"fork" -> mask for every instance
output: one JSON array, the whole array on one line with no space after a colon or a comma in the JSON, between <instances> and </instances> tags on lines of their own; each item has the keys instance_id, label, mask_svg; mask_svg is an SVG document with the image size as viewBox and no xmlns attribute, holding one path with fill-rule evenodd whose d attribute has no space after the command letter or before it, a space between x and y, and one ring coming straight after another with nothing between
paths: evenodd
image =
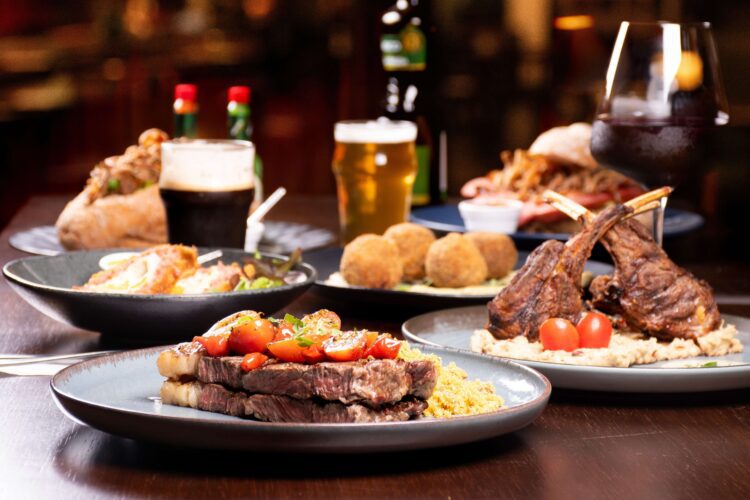
<instances>
[{"instance_id":1,"label":"fork","mask_svg":"<svg viewBox=\"0 0 750 500\"><path fill-rule=\"evenodd\" d=\"M6 354L0 354L0 367L33 364L38 363L71 359L84 359L96 357L119 351L110 350L105 351L99 351L79 353L55 355L40 355Z\"/></svg>"}]
</instances>

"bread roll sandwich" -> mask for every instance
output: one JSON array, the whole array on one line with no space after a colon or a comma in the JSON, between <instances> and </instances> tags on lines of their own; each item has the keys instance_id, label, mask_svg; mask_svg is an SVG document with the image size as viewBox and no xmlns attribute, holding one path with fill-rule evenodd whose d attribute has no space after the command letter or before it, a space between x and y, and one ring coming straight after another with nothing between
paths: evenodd
<instances>
[{"instance_id":1,"label":"bread roll sandwich","mask_svg":"<svg viewBox=\"0 0 750 500\"><path fill-rule=\"evenodd\" d=\"M144 247L166 242L166 219L163 205L159 195L158 184L161 167L161 142L169 138L166 133L157 129L149 129L141 134L137 145L129 146L122 155L109 157L95 166L82 192L68 203L58 218L56 226L61 244L68 250L116 247Z\"/></svg>"}]
</instances>

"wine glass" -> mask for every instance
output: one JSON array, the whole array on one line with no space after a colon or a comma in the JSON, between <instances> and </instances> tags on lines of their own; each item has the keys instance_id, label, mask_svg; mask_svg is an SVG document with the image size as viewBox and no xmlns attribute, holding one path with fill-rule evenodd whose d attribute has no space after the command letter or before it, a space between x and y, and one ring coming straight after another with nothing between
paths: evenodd
<instances>
[{"instance_id":1,"label":"wine glass","mask_svg":"<svg viewBox=\"0 0 750 500\"><path fill-rule=\"evenodd\" d=\"M664 185L674 186L701 173L706 134L711 128L728 123L728 107L721 80L718 59L709 22L680 24L664 22L637 23L622 22L618 33L607 72L605 92L599 104L592 131L591 152L598 162L607 167L620 172L649 187ZM663 234L663 220L666 201L664 197L660 208L654 212L654 238L661 246Z\"/></svg>"}]
</instances>

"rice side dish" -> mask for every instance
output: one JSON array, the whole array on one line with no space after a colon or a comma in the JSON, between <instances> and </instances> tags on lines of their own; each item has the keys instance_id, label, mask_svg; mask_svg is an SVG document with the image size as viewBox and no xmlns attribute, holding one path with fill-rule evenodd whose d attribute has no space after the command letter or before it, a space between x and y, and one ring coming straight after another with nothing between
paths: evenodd
<instances>
[{"instance_id":1,"label":"rice side dish","mask_svg":"<svg viewBox=\"0 0 750 500\"><path fill-rule=\"evenodd\" d=\"M632 332L613 332L609 347L605 348L580 348L570 352L559 350L544 350L540 342L531 342L524 336L503 340L497 339L485 329L475 331L470 340L471 351L516 359L582 365L613 367L624 367L653 363L661 361L691 358L699 356L721 356L732 353L742 352L743 346L736 336L737 332L735 325L723 324L721 327L694 340L676 338L669 342L660 342L655 338Z\"/></svg>"},{"instance_id":2,"label":"rice side dish","mask_svg":"<svg viewBox=\"0 0 750 500\"><path fill-rule=\"evenodd\" d=\"M437 384L431 396L427 401L429 406L424 412L424 416L436 418L446 418L491 412L501 408L504 404L503 398L497 394L492 383L479 380L469 380L467 373L452 362L444 366L440 357L436 355L426 354L416 349L409 347L408 343L402 342L398 357L407 361L426 360L432 361L438 369L438 377Z\"/></svg>"}]
</instances>

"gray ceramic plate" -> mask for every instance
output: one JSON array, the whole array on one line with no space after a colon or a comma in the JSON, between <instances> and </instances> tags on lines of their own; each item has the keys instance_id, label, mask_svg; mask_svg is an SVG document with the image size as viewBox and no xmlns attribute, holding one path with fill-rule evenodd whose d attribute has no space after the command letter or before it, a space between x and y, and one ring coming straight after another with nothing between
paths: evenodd
<instances>
[{"instance_id":1,"label":"gray ceramic plate","mask_svg":"<svg viewBox=\"0 0 750 500\"><path fill-rule=\"evenodd\" d=\"M258 249L265 252L288 254L299 248L306 251L326 246L335 242L336 236L329 230L311 225L284 221L264 221L265 230ZM12 247L25 252L38 255L54 256L66 251L62 246L59 240L54 226L49 225L34 227L16 232L10 236L9 243Z\"/></svg>"},{"instance_id":2,"label":"gray ceramic plate","mask_svg":"<svg viewBox=\"0 0 750 500\"><path fill-rule=\"evenodd\" d=\"M251 451L353 453L407 450L446 446L476 441L512 432L527 426L542 412L549 398L551 387L547 379L535 371L510 361L479 356L448 349L425 347L422 351L438 354L445 363L453 361L468 372L470 378L491 381L506 403L504 408L491 413L445 420L425 419L394 423L362 424L300 424L266 423L197 410L161 404L157 397L163 379L156 370L156 358L163 347L124 352L83 362L64 369L52 379L51 389L60 407L72 419L103 431L135 439L191 447L247 450Z\"/></svg>"},{"instance_id":3,"label":"gray ceramic plate","mask_svg":"<svg viewBox=\"0 0 750 500\"><path fill-rule=\"evenodd\" d=\"M251 309L272 313L289 304L311 286L316 276L316 270L307 264L298 264L294 269L304 274L303 280L273 288L232 292L180 295L130 295L73 291L71 287L85 283L92 274L99 270L99 260L105 255L118 250L106 250L63 253L56 256L27 257L9 262L3 268L3 273L13 289L32 306L53 319L81 328L101 332L105 340L116 343L128 343L142 346L182 340L201 334L219 318L242 309ZM223 249L222 262L240 262L251 254L235 249ZM276 254L262 254L269 257L287 258ZM200 249L201 256L212 249Z\"/></svg>"},{"instance_id":4,"label":"gray ceramic plate","mask_svg":"<svg viewBox=\"0 0 750 500\"><path fill-rule=\"evenodd\" d=\"M598 391L660 393L696 392L735 389L750 387L750 319L734 316L724 315L725 320L737 326L740 339L745 346L745 352L719 357L708 357L692 358L703 362L722 360L746 363L742 365L707 368L672 368L664 367L665 362L622 368L566 365L557 363L516 360L520 363L538 370L549 378L555 388L561 388ZM435 346L446 346L469 351L469 337L474 330L483 328L487 321L487 310L484 305L443 310L414 317L403 323L402 331L409 340Z\"/></svg>"},{"instance_id":5,"label":"gray ceramic plate","mask_svg":"<svg viewBox=\"0 0 750 500\"><path fill-rule=\"evenodd\" d=\"M305 255L305 260L315 267L318 272L318 276L313 290L324 297L349 303L356 303L370 306L376 305L415 309L423 311L478 304L484 304L496 296L495 292L480 294L462 294L458 293L442 294L349 286L345 287L332 285L326 282L331 274L338 271L343 249L338 247L333 247L316 250ZM586 264L585 270L596 276L603 274L612 274L613 268L610 264L589 260ZM519 269L525 262L530 252L519 251L519 257L515 268Z\"/></svg>"}]
</instances>

